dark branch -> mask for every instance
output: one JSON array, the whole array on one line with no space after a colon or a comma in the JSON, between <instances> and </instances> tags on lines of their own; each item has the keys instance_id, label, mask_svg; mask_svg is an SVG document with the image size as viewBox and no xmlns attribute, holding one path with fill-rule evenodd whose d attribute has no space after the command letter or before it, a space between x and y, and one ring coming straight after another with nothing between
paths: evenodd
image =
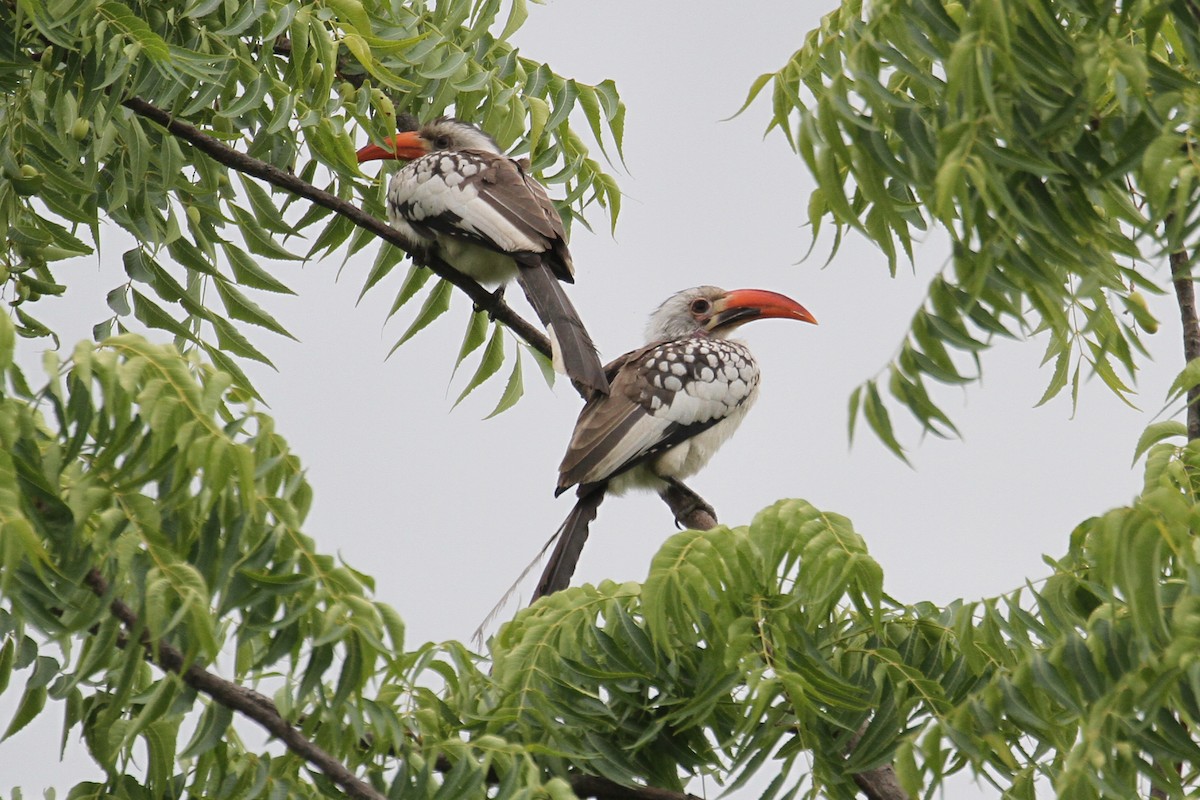
<instances>
[{"instance_id":1,"label":"dark branch","mask_svg":"<svg viewBox=\"0 0 1200 800\"><path fill-rule=\"evenodd\" d=\"M909 800L909 796L900 785L896 776L894 769L891 765L884 765L860 773L854 774L853 779L859 788L869 800Z\"/></svg>"},{"instance_id":2,"label":"dark branch","mask_svg":"<svg viewBox=\"0 0 1200 800\"><path fill-rule=\"evenodd\" d=\"M1200 321L1198 321L1194 286L1188 254L1184 249L1171 252L1169 258L1173 282L1181 316L1185 364L1189 364L1200 357ZM1200 439L1200 386L1194 386L1187 393L1187 434L1189 442Z\"/></svg>"},{"instance_id":3,"label":"dark branch","mask_svg":"<svg viewBox=\"0 0 1200 800\"><path fill-rule=\"evenodd\" d=\"M626 786L602 777L576 774L567 777L573 791L579 798L590 797L600 800L702 800L695 795L647 786Z\"/></svg>"},{"instance_id":4,"label":"dark branch","mask_svg":"<svg viewBox=\"0 0 1200 800\"><path fill-rule=\"evenodd\" d=\"M627 786L602 777L575 773L565 777L578 798L591 797L600 800L702 800L693 795L655 787L631 785ZM443 773L450 772L455 764L445 755L439 755L435 762L435 769ZM489 783L499 783L500 777L490 770L487 779Z\"/></svg>"},{"instance_id":5,"label":"dark branch","mask_svg":"<svg viewBox=\"0 0 1200 800\"><path fill-rule=\"evenodd\" d=\"M109 609L131 634L140 630L140 642L155 663L164 670L178 674L185 683L212 698L214 702L238 712L256 722L281 741L293 752L318 769L349 796L358 800L385 800L384 796L350 772L348 768L305 737L282 717L274 703L264 695L212 674L195 663L186 666L183 653L171 645L159 642L156 646L132 609L120 599L113 597L109 601ZM94 567L85 578L86 585L101 599L109 598L110 584Z\"/></svg>"},{"instance_id":6,"label":"dark branch","mask_svg":"<svg viewBox=\"0 0 1200 800\"><path fill-rule=\"evenodd\" d=\"M165 111L140 98L130 98L122 104L135 113L160 125L171 134L186 141L216 161L239 172L252 176L305 198L348 219L356 225L373 233L387 242L419 258L421 263L468 295L476 306L504 324L533 347L548 357L551 353L548 339L540 330L515 312L495 293L489 291L433 254L417 254L419 250L391 226L367 213L355 205L313 185L293 174L233 149L188 123L174 118Z\"/></svg>"},{"instance_id":7,"label":"dark branch","mask_svg":"<svg viewBox=\"0 0 1200 800\"><path fill-rule=\"evenodd\" d=\"M909 796L901 786L891 765L886 765L854 774L852 778L858 787L869 800L910 800ZM864 722L848 743L847 755L851 754L858 744L868 727L869 722Z\"/></svg>"}]
</instances>

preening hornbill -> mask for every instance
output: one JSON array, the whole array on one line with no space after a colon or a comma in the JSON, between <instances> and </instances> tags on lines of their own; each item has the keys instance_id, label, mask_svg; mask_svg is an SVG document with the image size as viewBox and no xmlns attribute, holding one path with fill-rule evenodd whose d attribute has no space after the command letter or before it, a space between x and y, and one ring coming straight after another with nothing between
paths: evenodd
<instances>
[{"instance_id":1,"label":"preening hornbill","mask_svg":"<svg viewBox=\"0 0 1200 800\"><path fill-rule=\"evenodd\" d=\"M559 282L574 283L574 271L560 216L542 186L528 172L528 161L507 158L489 135L473 125L451 117L441 117L413 131L406 131L389 138L383 146L371 144L357 151L358 162L393 158L409 162L391 178L387 196L389 222L419 250L432 250L453 267L487 285L502 285L516 277L551 338L555 365L587 394L609 390L594 344Z\"/></svg>"},{"instance_id":2,"label":"preening hornbill","mask_svg":"<svg viewBox=\"0 0 1200 800\"><path fill-rule=\"evenodd\" d=\"M558 532L558 542L542 574L533 599L567 587L599 505L607 493L620 493L630 488L649 488L661 493L701 470L721 444L733 434L757 396L760 369L746 344L726 338L738 327L751 320L774 317L817 323L814 317L794 300L774 292L750 289L730 291L703 285L674 294L653 313L646 330L648 345L619 357L605 367L611 387L609 395L591 397L581 412L560 469L556 496L577 485L577 503Z\"/></svg>"}]
</instances>

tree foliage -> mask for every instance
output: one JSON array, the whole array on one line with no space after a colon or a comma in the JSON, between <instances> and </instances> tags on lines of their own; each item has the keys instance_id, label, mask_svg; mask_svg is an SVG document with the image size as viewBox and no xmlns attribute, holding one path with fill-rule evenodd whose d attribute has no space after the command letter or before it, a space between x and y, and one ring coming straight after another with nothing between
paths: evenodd
<instances>
[{"instance_id":1,"label":"tree foliage","mask_svg":"<svg viewBox=\"0 0 1200 800\"><path fill-rule=\"evenodd\" d=\"M948 233L953 245L950 265L930 283L926 304L914 315L905 341L883 376L866 381L851 398L852 421L861 414L892 450L900 454L880 385L931 434L954 435L954 424L930 394L929 382L960 384L978 379L981 355L994 338L1039 334L1047 341L1045 360L1055 365L1043 402L1070 385L1075 397L1084 366L1124 399L1142 347L1138 329L1158 328L1139 291L1162 292L1154 264L1196 240L1200 178L1196 121L1200 114L1200 14L1190 2L938 2L887 0L869 4L851 0L829 14L781 70L759 77L750 97L771 86L774 127L783 130L818 181L807 210L815 236L828 218L840 237L847 228L864 233L886 253L893 274L901 255L913 259L913 241L934 226Z\"/></svg>"},{"instance_id":2,"label":"tree foliage","mask_svg":"<svg viewBox=\"0 0 1200 800\"><path fill-rule=\"evenodd\" d=\"M203 352L246 391L253 391L237 360L271 361L240 332L242 324L290 335L254 297L289 292L286 277L262 268L263 259L291 262L343 253L347 258L373 244L374 236L323 206L296 204L296 198L240 176L130 109L130 100L144 101L265 162L320 186L382 218L385 181L366 181L354 158L355 142L395 133L398 114L411 113L425 119L447 112L481 124L514 154L528 154L542 180L566 189L561 209L569 221L595 201L616 217L620 195L569 121L580 116L598 142L621 146L625 110L610 80L593 87L552 73L549 67L520 55L507 39L526 19L525 0L423 4L357 0L230 3L211 0L128 3L117 0L22 0L0 4L0 87L4 92L0 130L0 240L6 243L2 265L22 336L52 335L36 317L31 301L66 288L56 280L55 262L90 252L99 244L101 221L123 227L138 244L123 257L128 280L107 294L113 317L96 325L95 338L125 330L133 318ZM426 299L402 342L446 311L451 287L414 268L398 287L391 314L424 293ZM380 247L372 269L362 277L364 292L380 283L404 256L396 247Z\"/></svg>"},{"instance_id":3,"label":"tree foliage","mask_svg":"<svg viewBox=\"0 0 1200 800\"><path fill-rule=\"evenodd\" d=\"M546 597L501 628L482 656L455 642L409 648L399 614L374 598L372 578L323 553L303 532L313 488L239 367L239 359L269 360L241 332L248 324L287 334L256 299L288 291L286 278L262 264L362 252L375 234L346 217L238 175L137 110L148 103L212 138L381 214L379 188L357 172L351 141L391 133L401 112L474 118L566 191L565 216L597 203L615 216L618 193L570 126L572 111L619 154L624 110L611 82L586 87L518 54L506 41L524 19L524 3L287 2L18 0L0 3L3 274L14 315L0 318L0 690L21 693L3 736L16 735L55 700L65 708L63 739L81 738L103 777L70 789L68 797L553 797L682 797L693 777L735 790L769 770L763 797L856 797L871 771L892 770L903 796L934 797L956 772L982 777L1006 797L1130 798L1153 787L1172 798L1194 791L1200 767L1200 552L1192 541L1200 516L1200 442L1180 443L1182 424L1161 421L1143 434L1144 489L1132 502L1081 522L1041 579L999 597L939 605L887 595L882 572L849 519L799 500L780 500L743 527L678 532L661 547L644 584L582 586ZM964 382L991 337L1044 332L1056 367L1048 396L1078 377L1081 359L1121 393L1139 347L1135 325L1150 326L1131 291L1161 288L1149 259L1195 245L1196 29L1190 5L884 2L865 9L852 0L830 15L787 66L751 89L773 83L774 125L785 129L819 179L810 220L864 230L896 260L931 220L949 229L956 249L889 370L888 391L933 432L954 432L924 382ZM37 380L17 365L18 338L52 334L34 313L39 296L61 292L61 262L95 248L115 223L137 241L122 259L129 279L107 295L114 316L67 356L50 353ZM506 356L503 328L474 312L457 359L480 354L464 394L499 372ZM414 268L397 288L393 312L423 295L405 340L448 310L451 285ZM854 410L899 451L877 379L857 392ZM259 722L274 715L308 747L260 741L241 715ZM362 291L387 278L402 254L382 246ZM516 402L522 381L518 358L498 405ZM1200 381L1193 364L1171 390L1176 398ZM174 340L157 344L130 330L134 320ZM340 778L318 755L339 764L363 786Z\"/></svg>"}]
</instances>

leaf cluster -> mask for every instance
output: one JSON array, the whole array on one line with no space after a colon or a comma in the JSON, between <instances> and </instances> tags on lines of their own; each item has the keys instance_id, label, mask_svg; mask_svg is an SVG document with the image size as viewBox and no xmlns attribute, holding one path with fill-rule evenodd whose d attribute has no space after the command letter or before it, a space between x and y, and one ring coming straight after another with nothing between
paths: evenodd
<instances>
[{"instance_id":1,"label":"leaf cluster","mask_svg":"<svg viewBox=\"0 0 1200 800\"><path fill-rule=\"evenodd\" d=\"M910 797L936 797L948 776L967 769L1010 798L1034 798L1047 783L1059 797L1116 798L1140 797L1151 783L1167 797L1185 797L1200 775L1200 751L1190 733L1200 721L1200 664L1197 660L1200 559L1192 541L1200 516L1196 478L1200 445L1150 445L1144 493L1130 505L1085 521L1072 533L1070 549L1042 584L976 602L900 604L882 593L882 575L848 521L799 501L782 501L761 513L749 527L677 534L658 552L644 585L582 587L554 595L518 616L492 641L497 698L487 707L488 729L541 745L568 765L623 781L680 787L685 779L702 775L735 789L768 762L780 770L762 796L855 797L854 774L889 763Z\"/></svg>"},{"instance_id":2,"label":"leaf cluster","mask_svg":"<svg viewBox=\"0 0 1200 800\"><path fill-rule=\"evenodd\" d=\"M678 791L696 776L736 789L768 765L776 771L763 796L854 797L855 775L890 763L910 796L932 796L950 775L968 769L1014 798L1034 798L1036 780L1049 781L1059 796L1124 798L1151 780L1173 798L1195 783L1200 752L1188 732L1200 723L1200 556L1191 541L1200 519L1200 444L1174 445L1178 425L1147 431L1145 491L1130 505L1083 522L1044 583L978 602L902 604L884 594L882 572L849 520L800 500L780 501L743 527L677 533L656 554L644 584L585 586L556 593L522 612L493 638L487 663L455 643L406 650L400 616L371 597L372 579L316 551L302 527L312 497L301 464L253 401L233 391L231 376L131 333L76 348L69 361L47 358L48 380L35 391L11 361L15 328L0 316L0 364L6 375L0 416L0 690L24 680L21 701L4 734L14 735L56 699L65 707L64 737L81 736L106 780L78 785L71 796L326 796L337 789L299 758L248 742L229 708L148 662L139 641L167 643L195 663L267 692L283 717L383 793L397 798L568 796L578 774ZM94 569L107 577L108 595L98 598L85 578ZM134 611L134 629L109 612L115 598Z\"/></svg>"},{"instance_id":3,"label":"leaf cluster","mask_svg":"<svg viewBox=\"0 0 1200 800\"><path fill-rule=\"evenodd\" d=\"M168 332L182 349L195 347L252 392L238 359L271 362L244 334L242 324L290 335L254 297L260 293L291 293L280 264L342 253L347 260L374 242L374 236L334 213L237 175L125 106L130 98L145 101L248 155L296 175L383 218L383 181L366 181L355 160L356 144L395 133L401 113L427 119L447 112L480 124L514 154L527 154L541 180L565 187L560 209L569 222L593 202L603 206L615 223L621 195L570 122L580 116L601 148L621 147L625 110L612 81L587 86L522 55L507 41L528 16L525 1L398 3L376 0L220 2L216 0L22 0L0 5L0 277L24 336L54 335L33 313L31 302L66 290L58 261L90 253L100 244L102 222L117 224L137 242L124 258L128 278L107 295L112 316L95 327L96 340L138 324ZM410 274L397 291L390 315L425 290L426 300L401 343L449 308L450 287L439 282L429 291L425 275ZM384 245L363 277L363 292L379 283L405 255Z\"/></svg>"},{"instance_id":4,"label":"leaf cluster","mask_svg":"<svg viewBox=\"0 0 1200 800\"><path fill-rule=\"evenodd\" d=\"M491 642L496 697L486 707L487 731L539 745L553 760L623 783L641 782L680 790L687 779L703 775L733 790L773 758L784 766L764 797L796 790L787 782L792 768L810 758L809 789L846 798L856 793L851 774L889 758L889 733L902 726L909 681L880 674L886 670L862 648L882 633L882 574L845 518L821 512L802 501L783 501L760 513L749 527L681 532L667 541L655 557L645 584L587 586L552 594L505 626Z\"/></svg>"},{"instance_id":5,"label":"leaf cluster","mask_svg":"<svg viewBox=\"0 0 1200 800\"><path fill-rule=\"evenodd\" d=\"M933 281L885 375L862 384L851 399L852 420L861 415L893 452L902 453L881 390L913 414L924 432L954 436L956 428L929 391L929 383L962 384L979 378L980 355L995 338L1043 333L1054 369L1042 403L1069 385L1075 398L1084 368L1125 399L1141 346L1138 328L1152 333L1158 326L1138 291L1160 292L1166 281L1146 261L1183 250L1200 225L1200 169L1196 121L1200 116L1200 26L1194 6L1187 3L887 0L873 3L847 2L828 15L780 71L759 76L750 93L751 100L769 85L774 109L770 127L782 129L818 181L807 210L815 238L827 218L836 228L834 250L847 228L860 232L882 249L894 274L899 257L913 258L913 241L937 225L952 241L951 262Z\"/></svg>"},{"instance_id":6,"label":"leaf cluster","mask_svg":"<svg viewBox=\"0 0 1200 800\"><path fill-rule=\"evenodd\" d=\"M67 364L49 363L51 381L34 392L13 366L0 408L0 591L9 607L0 620L0 683L7 685L15 670L31 669L19 707L4 735L13 735L39 713L48 698L65 703L64 737L79 734L113 786L128 783L137 747L146 748L141 781L160 795L244 793L270 779L284 795L319 796L294 762L245 749L231 724L232 711L197 694L174 675L154 671L146 661L138 638L170 642L189 661L227 660L231 674L250 683L266 681L279 689L275 700L291 715L305 714L314 730L331 713L340 721L321 735L355 742L374 709L393 707L363 690L385 661L390 669L403 666L386 654L403 649L403 625L391 609L370 600L371 579L316 551L300 529L312 498L300 464L267 417L245 404L229 403L230 376L129 333L100 345L80 344ZM94 569L107 576L114 596L134 609L142 630L126 630L83 580ZM399 728L376 719L371 726L402 739ZM13 327L1 317L7 336L10 357Z\"/></svg>"}]
</instances>

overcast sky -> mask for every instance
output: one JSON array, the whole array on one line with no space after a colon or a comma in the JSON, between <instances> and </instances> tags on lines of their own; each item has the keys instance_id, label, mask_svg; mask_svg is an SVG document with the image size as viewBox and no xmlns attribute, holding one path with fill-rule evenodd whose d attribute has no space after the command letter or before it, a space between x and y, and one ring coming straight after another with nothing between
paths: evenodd
<instances>
[{"instance_id":1,"label":"overcast sky","mask_svg":"<svg viewBox=\"0 0 1200 800\"><path fill-rule=\"evenodd\" d=\"M779 290L802 302L821 321L818 327L768 320L742 329L764 372L761 397L735 436L691 484L733 526L780 498L799 497L850 518L885 571L885 590L904 603L974 599L1008 591L1048 574L1041 555L1061 555L1077 522L1130 500L1140 484L1140 467L1129 467L1134 444L1181 364L1177 316L1168 297L1149 299L1164 326L1146 342L1159 356L1138 378L1140 413L1115 400L1097 380L1084 386L1076 415L1065 396L1034 410L1050 374L1039 366L1045 342L1003 343L984 355L985 384L937 393L963 434L963 441L920 440L897 412L914 467L904 466L862 428L852 448L846 436L847 396L893 357L930 276L946 265L947 247L938 236L918 247L915 266L890 279L885 258L872 246L851 235L828 267L829 237L802 263L809 244L805 207L813 182L779 133L763 138L770 107L762 101L731 122L755 76L779 68L831 6L775 0L734 7L678 2L556 0L530 9L531 19L516 38L524 54L588 84L614 78L628 107L623 212L614 238L596 213L593 235L577 225L571 244L579 280L571 293L606 360L640 344L646 315L671 292L699 284ZM507 371L452 411L465 376L449 381L470 301L455 296L452 311L387 360L383 359L416 308L383 326L403 269L354 306L374 248L337 274L340 261L273 265L299 297L259 299L301 342L254 336L280 370L251 370L284 435L304 461L317 496L306 530L320 546L377 578L378 595L404 615L411 647L425 640L465 639L569 510L572 498L553 498L556 473L580 404L565 382L550 392L530 368L525 375L527 395L515 409L486 422ZM654 495L608 499L595 523L575 581L642 580L656 547L674 530L670 513ZM39 721L0 747L0 793L17 784L35 797L42 787L102 777L77 743L69 747L65 765L55 762L63 709L51 706ZM102 294L123 280L119 246L68 266L66 299L38 304L60 322L66 349L106 315ZM0 725L11 715L20 688L0 702ZM531 317L518 291L509 300Z\"/></svg>"}]
</instances>

